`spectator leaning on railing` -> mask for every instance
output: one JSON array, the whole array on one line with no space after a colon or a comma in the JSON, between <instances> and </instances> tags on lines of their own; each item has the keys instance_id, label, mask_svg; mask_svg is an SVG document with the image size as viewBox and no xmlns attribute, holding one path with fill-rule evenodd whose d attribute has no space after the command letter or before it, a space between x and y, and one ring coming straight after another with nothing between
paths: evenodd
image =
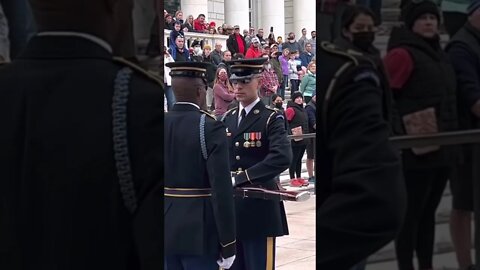
<instances>
[{"instance_id":1,"label":"spectator leaning on railing","mask_svg":"<svg viewBox=\"0 0 480 270\"><path fill-rule=\"evenodd\" d=\"M194 20L193 27L196 32L204 33L208 33L207 24L205 21L205 15L203 14L199 14L196 20Z\"/></svg>"},{"instance_id":2,"label":"spectator leaning on railing","mask_svg":"<svg viewBox=\"0 0 480 270\"><path fill-rule=\"evenodd\" d=\"M183 31L188 32L194 32L194 19L193 15L189 15L186 21L182 27Z\"/></svg>"}]
</instances>

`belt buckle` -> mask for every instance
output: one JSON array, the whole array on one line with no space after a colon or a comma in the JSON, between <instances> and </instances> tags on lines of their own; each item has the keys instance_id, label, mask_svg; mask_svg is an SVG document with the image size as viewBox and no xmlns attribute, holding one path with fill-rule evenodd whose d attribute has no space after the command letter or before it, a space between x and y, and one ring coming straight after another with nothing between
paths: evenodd
<instances>
[{"instance_id":1,"label":"belt buckle","mask_svg":"<svg viewBox=\"0 0 480 270\"><path fill-rule=\"evenodd\" d=\"M246 189L243 189L243 198L248 198L248 195L246 193Z\"/></svg>"}]
</instances>

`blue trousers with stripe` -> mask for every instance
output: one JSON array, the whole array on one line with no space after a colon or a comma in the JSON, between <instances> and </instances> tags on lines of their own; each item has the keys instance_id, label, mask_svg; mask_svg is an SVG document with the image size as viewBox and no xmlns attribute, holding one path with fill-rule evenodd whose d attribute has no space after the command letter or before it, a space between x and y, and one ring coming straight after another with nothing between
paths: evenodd
<instances>
[{"instance_id":1,"label":"blue trousers with stripe","mask_svg":"<svg viewBox=\"0 0 480 270\"><path fill-rule=\"evenodd\" d=\"M262 238L255 239L241 240L237 239L237 252L235 262L229 270L274 270L275 266L275 237Z\"/></svg>"}]
</instances>

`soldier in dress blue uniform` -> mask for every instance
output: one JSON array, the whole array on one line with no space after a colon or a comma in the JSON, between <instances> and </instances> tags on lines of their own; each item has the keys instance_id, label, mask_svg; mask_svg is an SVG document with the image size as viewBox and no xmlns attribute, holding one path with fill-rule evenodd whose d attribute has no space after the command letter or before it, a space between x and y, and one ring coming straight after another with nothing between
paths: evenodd
<instances>
[{"instance_id":1,"label":"soldier in dress blue uniform","mask_svg":"<svg viewBox=\"0 0 480 270\"><path fill-rule=\"evenodd\" d=\"M222 119L227 128L226 132L230 146L230 159L232 175L232 180L235 186L260 186L267 189L275 190L279 189L275 179L278 175L289 167L292 155L290 145L285 127L285 120L282 113L265 106L258 96L258 90L261 85L261 74L265 58L259 59L249 59L235 60L228 63L232 73L230 79L234 87L238 106L226 112ZM287 235L288 229L284 206L282 202L248 198L236 198L235 202L237 217L237 258L231 269L237 270L244 269L263 269L272 270L275 266L275 237Z\"/></svg>"},{"instance_id":2,"label":"soldier in dress blue uniform","mask_svg":"<svg viewBox=\"0 0 480 270\"><path fill-rule=\"evenodd\" d=\"M163 133L162 80L127 61L114 58L117 33L129 35L117 20L123 14L132 12L130 1L91 0L75 1L53 0L30 0L39 32L31 38L24 51L10 63L0 68L0 150L0 269L43 269L96 270L103 269L130 270L162 269L162 217L160 213L162 203L163 143L158 139ZM130 188L125 188L125 176L129 176ZM130 173L126 173L126 167L131 168ZM125 155L117 155L120 149Z\"/></svg>"},{"instance_id":3,"label":"soldier in dress blue uniform","mask_svg":"<svg viewBox=\"0 0 480 270\"><path fill-rule=\"evenodd\" d=\"M317 269L348 269L393 240L402 225L406 207L405 187L403 183L399 155L389 142L390 128L390 96L382 86L381 74L374 62L360 52L341 48L323 41L317 53L317 61L324 64L318 66L317 93L317 103L321 109L317 118L317 143L316 156L318 181L317 182L317 239Z\"/></svg>"},{"instance_id":4,"label":"soldier in dress blue uniform","mask_svg":"<svg viewBox=\"0 0 480 270\"><path fill-rule=\"evenodd\" d=\"M164 207L165 265L166 270L188 269L203 270L217 270L219 266L225 269L229 269L235 258L236 248L235 215L234 209L233 192L229 167L227 138L225 132L225 126L205 111L200 109L200 104L205 104L206 93L208 85L206 75L208 64L199 62L173 62L166 65L171 68L172 85L177 101L171 110L165 114L164 136L165 158L165 185L164 189L165 203Z\"/></svg>"}]
</instances>

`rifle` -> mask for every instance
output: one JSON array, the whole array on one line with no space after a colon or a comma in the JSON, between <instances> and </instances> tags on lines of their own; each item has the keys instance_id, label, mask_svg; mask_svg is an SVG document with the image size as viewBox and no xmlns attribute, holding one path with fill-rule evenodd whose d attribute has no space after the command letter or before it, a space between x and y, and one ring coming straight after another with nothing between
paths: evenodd
<instances>
[{"instance_id":1,"label":"rifle","mask_svg":"<svg viewBox=\"0 0 480 270\"><path fill-rule=\"evenodd\" d=\"M252 198L268 200L281 201L289 201L300 202L308 200L310 197L310 192L306 191L293 191L275 190L271 190L259 187L238 187L234 189L234 197L245 199L246 198Z\"/></svg>"}]
</instances>

